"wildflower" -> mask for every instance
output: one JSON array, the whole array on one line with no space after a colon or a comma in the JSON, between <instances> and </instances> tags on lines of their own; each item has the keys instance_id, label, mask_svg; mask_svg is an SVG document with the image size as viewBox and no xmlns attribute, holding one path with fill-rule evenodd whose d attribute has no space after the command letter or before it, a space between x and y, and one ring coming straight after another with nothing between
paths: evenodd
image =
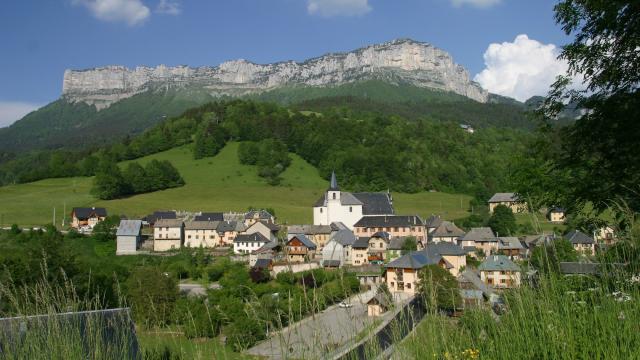
<instances>
[{"instance_id":1,"label":"wildflower","mask_svg":"<svg viewBox=\"0 0 640 360\"><path fill-rule=\"evenodd\" d=\"M479 357L479 350L475 349L467 349L462 352L462 359L469 360L477 360Z\"/></svg>"},{"instance_id":2,"label":"wildflower","mask_svg":"<svg viewBox=\"0 0 640 360\"><path fill-rule=\"evenodd\" d=\"M618 320L622 321L626 319L626 317L623 311L619 311L621 312L618 315Z\"/></svg>"}]
</instances>

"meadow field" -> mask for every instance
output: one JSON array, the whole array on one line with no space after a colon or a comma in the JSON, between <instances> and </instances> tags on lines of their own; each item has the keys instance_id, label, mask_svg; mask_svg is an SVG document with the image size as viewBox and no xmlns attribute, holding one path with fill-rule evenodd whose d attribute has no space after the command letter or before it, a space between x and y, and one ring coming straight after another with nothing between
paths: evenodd
<instances>
[{"instance_id":1,"label":"meadow field","mask_svg":"<svg viewBox=\"0 0 640 360\"><path fill-rule=\"evenodd\" d=\"M194 160L190 149L186 146L173 149L136 160L143 164L153 159L170 160L180 172L187 184L183 187L107 201L99 200L91 195L92 178L72 178L48 179L30 183L0 187L0 224L5 226L15 223L25 226L41 225L52 221L55 207L57 227L62 225L62 213L66 213L67 225L71 208L77 206L97 206L106 207L110 214L118 214L130 217L141 217L155 210L167 209L197 211L246 211L247 207L273 208L281 224L312 223L312 205L328 187L328 180L322 179L315 168L295 154L291 154L292 163L282 175L283 180L280 186L271 186L258 176L256 167L240 164L237 157L238 143L229 143L216 157ZM424 192L413 194L392 193L397 214L416 214L426 217L432 214L440 214L447 219L458 219L468 215L470 196L435 192Z\"/></svg>"}]
</instances>

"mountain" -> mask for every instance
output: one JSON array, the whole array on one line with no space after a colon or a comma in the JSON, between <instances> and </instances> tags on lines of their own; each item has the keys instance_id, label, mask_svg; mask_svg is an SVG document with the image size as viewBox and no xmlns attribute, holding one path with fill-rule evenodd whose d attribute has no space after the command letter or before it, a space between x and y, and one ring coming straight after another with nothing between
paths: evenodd
<instances>
[{"instance_id":1,"label":"mountain","mask_svg":"<svg viewBox=\"0 0 640 360\"><path fill-rule=\"evenodd\" d=\"M262 92L287 86L336 86L362 80L380 79L388 82L409 84L417 87L434 89L456 93L480 102L486 102L489 94L477 84L470 81L467 70L455 63L448 53L429 44L405 39L369 46L345 53L334 53L300 62L288 61L262 65L243 60L236 60L223 63L216 67L209 66L193 68L186 66L169 67L162 65L155 67L139 67L132 69L120 66L112 66L83 70L65 70L63 84L63 97L72 102L83 102L102 110L121 100L156 88L183 87L198 87L206 90L213 96L238 96Z\"/></svg>"}]
</instances>

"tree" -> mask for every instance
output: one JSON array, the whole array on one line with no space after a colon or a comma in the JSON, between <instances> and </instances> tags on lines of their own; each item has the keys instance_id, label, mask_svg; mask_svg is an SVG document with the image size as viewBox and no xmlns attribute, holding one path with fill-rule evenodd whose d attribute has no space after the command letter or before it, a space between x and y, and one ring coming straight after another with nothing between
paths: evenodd
<instances>
[{"instance_id":1,"label":"tree","mask_svg":"<svg viewBox=\"0 0 640 360\"><path fill-rule=\"evenodd\" d=\"M416 251L417 249L417 243L416 238L412 236L407 236L409 237L406 237L404 242L401 248L401 254L403 255L408 253L412 251Z\"/></svg>"},{"instance_id":2,"label":"tree","mask_svg":"<svg viewBox=\"0 0 640 360\"><path fill-rule=\"evenodd\" d=\"M241 142L238 148L238 157L241 164L250 165L254 165L257 163L259 155L259 148L255 142Z\"/></svg>"},{"instance_id":3,"label":"tree","mask_svg":"<svg viewBox=\"0 0 640 360\"><path fill-rule=\"evenodd\" d=\"M166 325L170 320L173 313L174 306L178 297L178 288L176 280L172 277L165 274L155 267L143 266L133 270L126 283L128 298L131 305L134 316L139 323L147 327Z\"/></svg>"},{"instance_id":4,"label":"tree","mask_svg":"<svg viewBox=\"0 0 640 360\"><path fill-rule=\"evenodd\" d=\"M448 271L437 265L429 265L418 271L419 282L420 281L418 290L424 298L429 309L433 311L437 309L451 311L453 311L461 306L461 298L457 281L453 275Z\"/></svg>"},{"instance_id":5,"label":"tree","mask_svg":"<svg viewBox=\"0 0 640 360\"><path fill-rule=\"evenodd\" d=\"M200 159L204 157L208 157L215 156L224 146L228 138L227 132L225 128L217 125L217 123L211 120L208 120L203 122L200 128L196 133L195 138L193 152L195 159Z\"/></svg>"},{"instance_id":6,"label":"tree","mask_svg":"<svg viewBox=\"0 0 640 360\"><path fill-rule=\"evenodd\" d=\"M516 234L517 228L516 219L511 208L504 205L499 205L494 208L494 212L489 219L487 225L499 236L508 236Z\"/></svg>"},{"instance_id":7,"label":"tree","mask_svg":"<svg viewBox=\"0 0 640 360\"><path fill-rule=\"evenodd\" d=\"M130 162L127 166L123 174L123 175L128 182L133 193L142 193L150 191L150 185L148 182L148 177L143 167L139 163L135 162Z\"/></svg>"},{"instance_id":8,"label":"tree","mask_svg":"<svg viewBox=\"0 0 640 360\"><path fill-rule=\"evenodd\" d=\"M249 275L251 279L254 283L264 283L269 281L270 279L270 275L268 270L264 268L252 267L249 271Z\"/></svg>"},{"instance_id":9,"label":"tree","mask_svg":"<svg viewBox=\"0 0 640 360\"><path fill-rule=\"evenodd\" d=\"M577 261L578 255L570 242L564 239L559 239L549 244L547 244L534 248L531 258L531 263L535 268L544 273L559 273L560 271L559 262L570 262Z\"/></svg>"},{"instance_id":10,"label":"tree","mask_svg":"<svg viewBox=\"0 0 640 360\"><path fill-rule=\"evenodd\" d=\"M93 186L91 190L92 194L103 200L107 200L117 198L129 193L129 187L120 169L114 160L106 156L101 159L99 167L95 177Z\"/></svg>"},{"instance_id":11,"label":"tree","mask_svg":"<svg viewBox=\"0 0 640 360\"><path fill-rule=\"evenodd\" d=\"M113 215L108 217L102 221L97 223L94 227L92 231L92 237L96 239L97 241L101 242L116 241L116 231L118 226L120 222L120 217L116 215Z\"/></svg>"}]
</instances>

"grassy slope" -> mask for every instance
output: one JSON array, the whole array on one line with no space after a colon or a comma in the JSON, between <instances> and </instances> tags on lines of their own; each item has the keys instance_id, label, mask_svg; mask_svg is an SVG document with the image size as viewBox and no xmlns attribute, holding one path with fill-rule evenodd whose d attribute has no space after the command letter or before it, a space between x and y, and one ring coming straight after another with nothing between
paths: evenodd
<instances>
[{"instance_id":1,"label":"grassy slope","mask_svg":"<svg viewBox=\"0 0 640 360\"><path fill-rule=\"evenodd\" d=\"M130 217L143 216L154 210L169 209L200 211L244 211L250 206L275 208L280 222L297 223L312 223L311 206L327 187L327 181L319 177L316 169L297 156L292 154L292 165L283 173L283 186L272 187L259 177L254 167L239 164L236 154L238 143L231 143L222 150L220 154L213 158L194 160L188 147L177 148L140 159L141 163L154 159L168 159L179 169L186 182L185 187L134 196L124 199L105 201L97 200L90 196L91 178L50 179L32 183L0 187L0 212L3 224L39 225L51 221L53 208L57 210L59 226L64 202L68 213L73 206L104 206L113 214L125 214ZM420 193L416 194L394 194L394 203L397 213L427 216L433 213L442 213L445 218L452 219L466 216L470 197L463 195L454 195L442 193Z\"/></svg>"}]
</instances>

